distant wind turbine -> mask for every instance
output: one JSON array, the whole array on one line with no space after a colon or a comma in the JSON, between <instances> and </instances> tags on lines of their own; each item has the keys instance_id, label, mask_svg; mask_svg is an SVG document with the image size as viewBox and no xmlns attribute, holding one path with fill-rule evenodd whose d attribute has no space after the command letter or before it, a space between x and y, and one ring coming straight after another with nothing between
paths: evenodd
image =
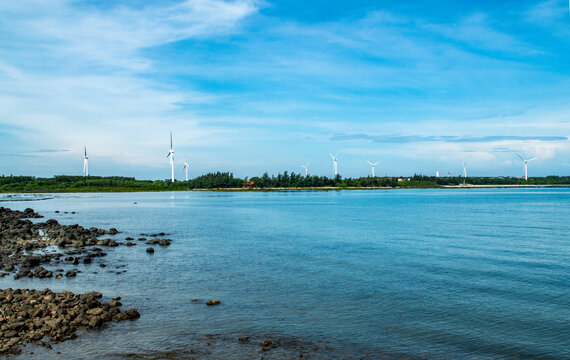
<instances>
[{"instance_id":1,"label":"distant wind turbine","mask_svg":"<svg viewBox=\"0 0 570 360\"><path fill-rule=\"evenodd\" d=\"M301 165L301 167L305 169L305 177L309 176L308 175L308 170L309 160L306 165Z\"/></svg>"},{"instance_id":2,"label":"distant wind turbine","mask_svg":"<svg viewBox=\"0 0 570 360\"><path fill-rule=\"evenodd\" d=\"M466 164L467 163L463 162L463 173L464 179L463 183L465 186L467 174L466 169Z\"/></svg>"},{"instance_id":3,"label":"distant wind turbine","mask_svg":"<svg viewBox=\"0 0 570 360\"><path fill-rule=\"evenodd\" d=\"M189 166L187 162L185 160L184 164L185 174L185 180L188 181L188 172Z\"/></svg>"},{"instance_id":4,"label":"distant wind turbine","mask_svg":"<svg viewBox=\"0 0 570 360\"><path fill-rule=\"evenodd\" d=\"M439 177L439 172L437 169L436 173L436 177Z\"/></svg>"},{"instance_id":5,"label":"distant wind turbine","mask_svg":"<svg viewBox=\"0 0 570 360\"><path fill-rule=\"evenodd\" d=\"M532 161L537 159L537 157L536 157L529 159L524 159L520 154L516 153L516 154L524 163L524 173L525 181L528 180L528 162Z\"/></svg>"},{"instance_id":6,"label":"distant wind turbine","mask_svg":"<svg viewBox=\"0 0 570 360\"><path fill-rule=\"evenodd\" d=\"M169 152L167 156L170 160L171 172L171 181L174 182L174 153L172 141L172 132L170 132L170 148Z\"/></svg>"},{"instance_id":7,"label":"distant wind turbine","mask_svg":"<svg viewBox=\"0 0 570 360\"><path fill-rule=\"evenodd\" d=\"M375 177L375 166L381 162L379 161L375 163L371 163L371 162L367 160L367 162L371 167L372 178L373 177Z\"/></svg>"},{"instance_id":8,"label":"distant wind turbine","mask_svg":"<svg viewBox=\"0 0 570 360\"><path fill-rule=\"evenodd\" d=\"M89 176L88 159L87 153L86 150L86 146L84 146L84 163L83 172L85 176Z\"/></svg>"},{"instance_id":9,"label":"distant wind turbine","mask_svg":"<svg viewBox=\"0 0 570 360\"><path fill-rule=\"evenodd\" d=\"M338 174L338 169L337 158L338 152L334 155L334 157L332 153L329 153L331 157L333 160L333 164L334 174L336 178Z\"/></svg>"}]
</instances>

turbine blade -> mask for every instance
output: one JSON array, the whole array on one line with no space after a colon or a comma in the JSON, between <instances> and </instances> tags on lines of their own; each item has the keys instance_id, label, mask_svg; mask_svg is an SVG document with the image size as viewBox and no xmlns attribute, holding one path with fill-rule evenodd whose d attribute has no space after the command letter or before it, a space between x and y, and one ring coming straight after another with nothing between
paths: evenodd
<instances>
[{"instance_id":1,"label":"turbine blade","mask_svg":"<svg viewBox=\"0 0 570 360\"><path fill-rule=\"evenodd\" d=\"M520 154L516 153L515 153L521 160L525 161L525 160Z\"/></svg>"},{"instance_id":2,"label":"turbine blade","mask_svg":"<svg viewBox=\"0 0 570 360\"><path fill-rule=\"evenodd\" d=\"M172 132L170 132L170 149L172 150L173 147L172 142Z\"/></svg>"},{"instance_id":3,"label":"turbine blade","mask_svg":"<svg viewBox=\"0 0 570 360\"><path fill-rule=\"evenodd\" d=\"M538 157L534 157L534 158L527 160L527 162L532 161L538 159Z\"/></svg>"},{"instance_id":4,"label":"turbine blade","mask_svg":"<svg viewBox=\"0 0 570 360\"><path fill-rule=\"evenodd\" d=\"M367 159L367 163L372 166L373 164L369 161Z\"/></svg>"}]
</instances>

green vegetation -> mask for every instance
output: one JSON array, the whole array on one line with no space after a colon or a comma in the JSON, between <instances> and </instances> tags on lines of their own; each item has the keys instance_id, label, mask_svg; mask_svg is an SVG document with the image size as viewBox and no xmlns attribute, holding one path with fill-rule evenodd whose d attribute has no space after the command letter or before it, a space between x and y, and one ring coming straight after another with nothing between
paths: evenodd
<instances>
[{"instance_id":1,"label":"green vegetation","mask_svg":"<svg viewBox=\"0 0 570 360\"><path fill-rule=\"evenodd\" d=\"M49 178L39 178L27 176L0 176L0 192L121 192L144 191L175 191L199 189L239 189L243 188L254 189L331 189L377 188L381 187L390 188L435 188L445 186L457 186L463 184L463 177L432 177L420 175L415 175L409 178L375 177L348 178L344 179L339 176L333 178L314 176L306 176L285 172L276 176L269 176L266 172L263 176L243 179L234 178L233 174L225 172L209 173L188 181L152 180L137 180L131 177L68 176L62 175ZM469 177L465 179L466 184L487 186L498 185L526 185L531 186L538 185L561 186L570 184L570 177L549 176L545 177L533 177L526 180L521 178L503 177ZM252 181L254 185L246 186L246 180Z\"/></svg>"}]
</instances>

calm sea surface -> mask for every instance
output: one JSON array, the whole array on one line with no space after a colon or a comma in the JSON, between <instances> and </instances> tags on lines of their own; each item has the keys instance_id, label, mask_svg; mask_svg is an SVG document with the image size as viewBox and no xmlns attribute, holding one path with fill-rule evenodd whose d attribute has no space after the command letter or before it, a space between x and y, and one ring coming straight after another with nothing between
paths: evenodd
<instances>
[{"instance_id":1,"label":"calm sea surface","mask_svg":"<svg viewBox=\"0 0 570 360\"><path fill-rule=\"evenodd\" d=\"M392 190L308 192L202 192L90 194L59 194L43 201L12 201L34 197L0 195L0 206L21 209L29 207L62 223L120 229L119 239L164 231L172 241L170 248L157 248L154 255L145 254L146 245L110 249L103 263L126 266L120 276L94 264L77 266L82 272L74 279L0 279L0 288L9 287L101 292L107 296L122 296L123 308L138 308L143 317L133 322L112 323L106 330L81 333L78 339L55 345L53 351L27 346L23 358L107 358L123 353L181 349L208 345L196 341L206 334L217 334L227 341L224 358L240 358L238 336L251 336L257 339L287 339L314 344L315 358L357 359L372 350L366 360L383 358L458 359L570 359L570 189L525 189L447 190ZM222 304L213 308L191 299L220 299Z\"/></svg>"}]
</instances>

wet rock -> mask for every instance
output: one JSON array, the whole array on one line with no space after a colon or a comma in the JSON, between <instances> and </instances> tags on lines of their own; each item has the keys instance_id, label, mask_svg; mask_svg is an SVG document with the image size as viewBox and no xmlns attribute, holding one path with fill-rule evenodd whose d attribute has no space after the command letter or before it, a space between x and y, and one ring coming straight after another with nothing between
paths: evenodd
<instances>
[{"instance_id":1,"label":"wet rock","mask_svg":"<svg viewBox=\"0 0 570 360\"><path fill-rule=\"evenodd\" d=\"M51 348L49 342L43 340L48 338L53 342L63 341L77 337L76 330L101 329L106 322L112 321L114 316L119 319L134 320L141 315L134 309L130 309L125 313L121 313L120 309L98 301L102 295L97 292L77 294L67 291L57 293L47 289L41 291L24 289L7 289L0 291L0 302L2 306L2 314L0 322L0 355L20 353L20 344L32 341L47 348Z\"/></svg>"},{"instance_id":2,"label":"wet rock","mask_svg":"<svg viewBox=\"0 0 570 360\"><path fill-rule=\"evenodd\" d=\"M161 246L169 246L171 243L170 239L163 239L155 238L146 242L146 244L152 245L156 245L157 244Z\"/></svg>"},{"instance_id":3,"label":"wet rock","mask_svg":"<svg viewBox=\"0 0 570 360\"><path fill-rule=\"evenodd\" d=\"M140 318L140 314L136 309L132 308L126 311L126 314L129 318L129 320L134 320Z\"/></svg>"},{"instance_id":4,"label":"wet rock","mask_svg":"<svg viewBox=\"0 0 570 360\"><path fill-rule=\"evenodd\" d=\"M154 248L150 247L149 246L146 250L147 253L152 254L155 252Z\"/></svg>"},{"instance_id":5,"label":"wet rock","mask_svg":"<svg viewBox=\"0 0 570 360\"><path fill-rule=\"evenodd\" d=\"M216 299L211 299L206 302L207 307L208 306L212 306L221 304L221 301Z\"/></svg>"},{"instance_id":6,"label":"wet rock","mask_svg":"<svg viewBox=\"0 0 570 360\"><path fill-rule=\"evenodd\" d=\"M74 277L78 274L74 271L72 270L70 270L66 272L65 276L68 277Z\"/></svg>"}]
</instances>

